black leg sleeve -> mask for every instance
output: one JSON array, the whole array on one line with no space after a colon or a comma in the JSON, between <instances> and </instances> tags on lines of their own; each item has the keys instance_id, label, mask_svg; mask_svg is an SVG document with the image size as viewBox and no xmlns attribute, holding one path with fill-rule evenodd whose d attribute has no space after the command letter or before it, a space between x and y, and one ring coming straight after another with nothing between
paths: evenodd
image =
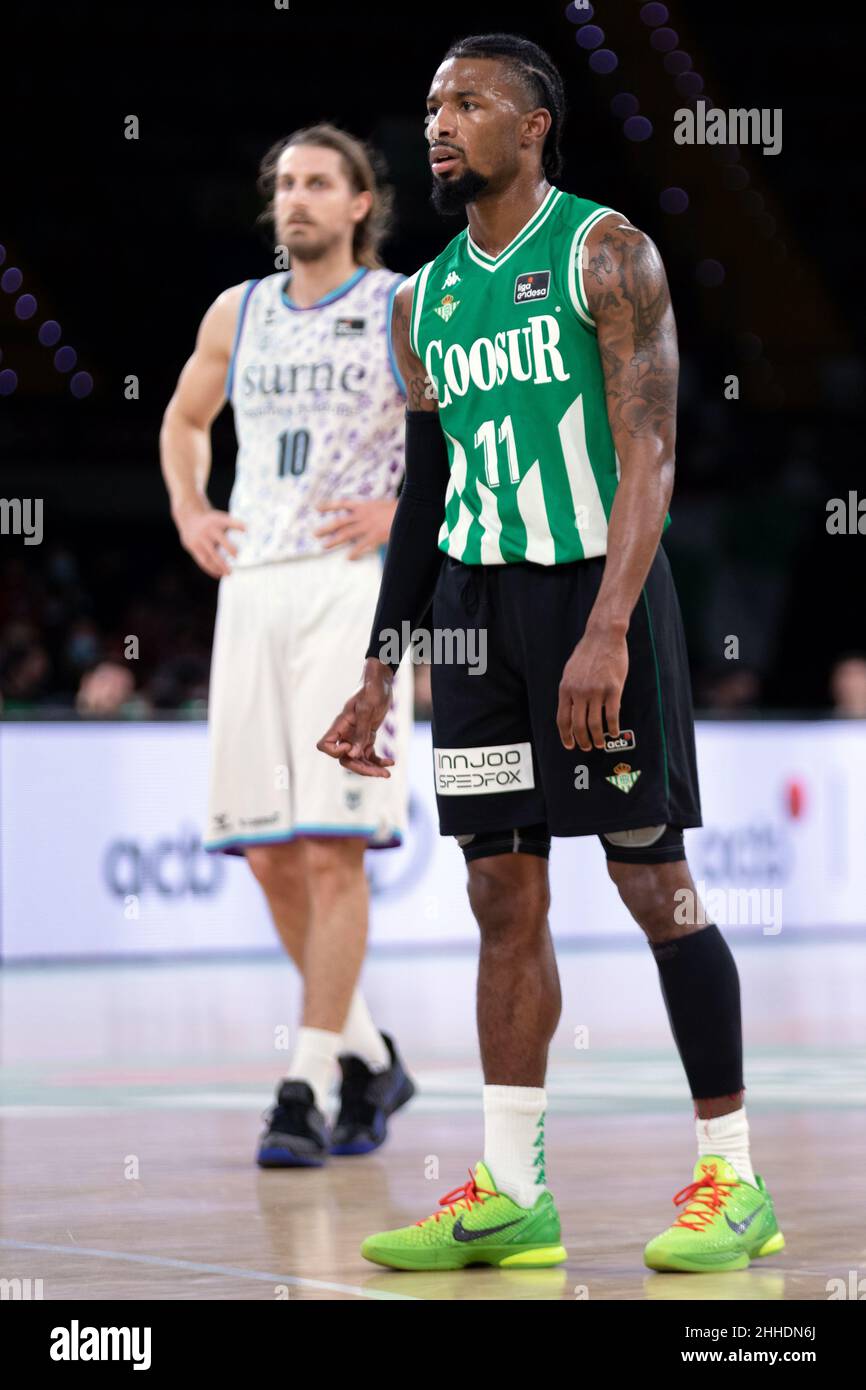
<instances>
[{"instance_id":1,"label":"black leg sleeve","mask_svg":"<svg viewBox=\"0 0 866 1390\"><path fill-rule=\"evenodd\" d=\"M671 1027L694 1099L707 1099L735 1094L743 1090L743 1065L739 976L733 956L717 925L708 926L672 941L651 946L658 967L662 991Z\"/></svg>"},{"instance_id":2,"label":"black leg sleeve","mask_svg":"<svg viewBox=\"0 0 866 1390\"><path fill-rule=\"evenodd\" d=\"M445 515L445 495L450 472L447 448L437 411L406 411L405 477L389 538L378 602L366 656L378 658L395 670L411 638L411 633L426 613L431 602L443 559L443 552L438 549L438 537Z\"/></svg>"}]
</instances>

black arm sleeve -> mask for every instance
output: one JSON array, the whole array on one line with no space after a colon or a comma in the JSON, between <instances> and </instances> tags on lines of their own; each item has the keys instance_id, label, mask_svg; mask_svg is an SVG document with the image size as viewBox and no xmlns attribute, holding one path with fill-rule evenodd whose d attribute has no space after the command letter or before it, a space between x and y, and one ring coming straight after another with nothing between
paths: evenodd
<instances>
[{"instance_id":1,"label":"black arm sleeve","mask_svg":"<svg viewBox=\"0 0 866 1390\"><path fill-rule=\"evenodd\" d=\"M400 661L389 659L398 652L401 659L405 649L403 624L407 622L410 635L425 614L431 601L443 558L443 552L438 549L438 536L445 514L445 494L449 478L449 464L446 443L436 411L406 411L405 478L390 533L377 606L366 656L381 659L395 672Z\"/></svg>"}]
</instances>

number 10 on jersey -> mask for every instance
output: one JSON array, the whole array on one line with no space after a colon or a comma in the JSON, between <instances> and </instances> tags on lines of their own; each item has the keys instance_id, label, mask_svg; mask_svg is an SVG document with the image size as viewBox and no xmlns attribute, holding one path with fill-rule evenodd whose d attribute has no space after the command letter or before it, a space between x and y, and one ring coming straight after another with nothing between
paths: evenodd
<instances>
[{"instance_id":1,"label":"number 10 on jersey","mask_svg":"<svg viewBox=\"0 0 866 1390\"><path fill-rule=\"evenodd\" d=\"M474 443L476 448L483 446L486 476L489 487L496 487L500 484L497 442L506 444L506 448L510 481L517 484L520 478L515 438L511 416L507 415L497 430L494 420L485 421L475 432Z\"/></svg>"},{"instance_id":2,"label":"number 10 on jersey","mask_svg":"<svg viewBox=\"0 0 866 1390\"><path fill-rule=\"evenodd\" d=\"M302 475L306 469L310 444L310 432L306 429L284 430L278 437L278 476L283 477L287 475L296 476Z\"/></svg>"}]
</instances>

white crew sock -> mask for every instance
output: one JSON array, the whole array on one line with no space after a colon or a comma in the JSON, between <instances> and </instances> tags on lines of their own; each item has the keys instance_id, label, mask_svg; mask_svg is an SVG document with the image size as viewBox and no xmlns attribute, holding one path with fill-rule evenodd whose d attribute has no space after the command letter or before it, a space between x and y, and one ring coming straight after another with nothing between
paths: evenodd
<instances>
[{"instance_id":1,"label":"white crew sock","mask_svg":"<svg viewBox=\"0 0 866 1390\"><path fill-rule=\"evenodd\" d=\"M750 1156L749 1129L745 1106L724 1116L708 1119L695 1119L699 1158L712 1153L722 1157L734 1167L741 1179L755 1186L755 1177Z\"/></svg>"},{"instance_id":2,"label":"white crew sock","mask_svg":"<svg viewBox=\"0 0 866 1390\"><path fill-rule=\"evenodd\" d=\"M359 1056L373 1072L385 1070L391 1066L391 1058L383 1038L372 1018L365 1000L360 990L355 988L342 1032L339 1052Z\"/></svg>"},{"instance_id":3,"label":"white crew sock","mask_svg":"<svg viewBox=\"0 0 866 1390\"><path fill-rule=\"evenodd\" d=\"M544 1117L546 1106L545 1088L493 1085L484 1085L483 1090L484 1125L485 1129L484 1160L498 1189L522 1207L532 1207L537 1199L546 1189L544 1150Z\"/></svg>"},{"instance_id":4,"label":"white crew sock","mask_svg":"<svg viewBox=\"0 0 866 1390\"><path fill-rule=\"evenodd\" d=\"M288 1079L305 1081L312 1089L317 1107L323 1114L327 1113L328 1092L334 1078L337 1056L340 1049L341 1033L301 1026L287 1075Z\"/></svg>"}]
</instances>

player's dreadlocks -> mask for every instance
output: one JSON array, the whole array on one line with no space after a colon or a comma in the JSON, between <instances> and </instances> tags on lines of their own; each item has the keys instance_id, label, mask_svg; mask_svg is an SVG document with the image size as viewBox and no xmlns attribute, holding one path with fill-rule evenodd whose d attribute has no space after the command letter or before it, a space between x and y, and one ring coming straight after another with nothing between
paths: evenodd
<instances>
[{"instance_id":1,"label":"player's dreadlocks","mask_svg":"<svg viewBox=\"0 0 866 1390\"><path fill-rule=\"evenodd\" d=\"M551 126L546 137L542 154L542 167L547 180L554 181L561 175L563 164L560 143L566 108L564 88L560 73L550 57L540 46L522 36L508 33L493 33L469 36L452 44L445 58L502 58L511 79L521 84L533 105L547 109L551 116Z\"/></svg>"}]
</instances>

